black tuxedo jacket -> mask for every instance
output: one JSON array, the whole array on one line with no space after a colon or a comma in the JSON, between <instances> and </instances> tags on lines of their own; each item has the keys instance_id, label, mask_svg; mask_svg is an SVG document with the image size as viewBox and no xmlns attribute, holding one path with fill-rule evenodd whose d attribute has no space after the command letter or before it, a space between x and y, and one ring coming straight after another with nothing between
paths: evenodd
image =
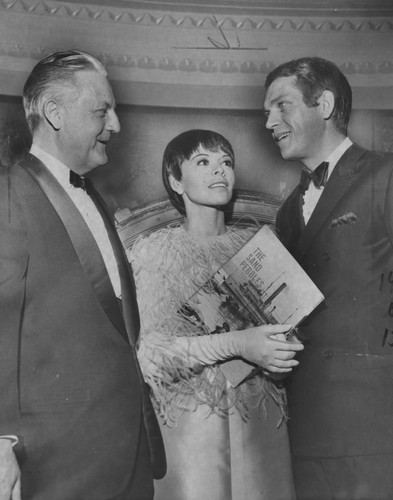
<instances>
[{"instance_id":1,"label":"black tuxedo jacket","mask_svg":"<svg viewBox=\"0 0 393 500\"><path fill-rule=\"evenodd\" d=\"M153 453L158 460L155 464L157 476L164 474L165 462L158 428L155 421L145 422L142 402L146 388L142 381L134 350L130 346L120 304L116 298L103 261L94 239L80 214L53 176L34 156L30 155L19 164L0 173L0 387L1 395L0 434L16 434L20 440L17 453L22 472L22 494L25 498L45 500L106 499L114 497L124 490L133 475L142 427L146 425Z\"/></svg>"},{"instance_id":2,"label":"black tuxedo jacket","mask_svg":"<svg viewBox=\"0 0 393 500\"><path fill-rule=\"evenodd\" d=\"M300 365L294 371L288 382L289 414L289 427L292 449L295 455L329 457L393 452L393 389L393 219L393 156L373 153L353 145L345 153L336 166L306 227L299 232L295 217L298 213L297 187L279 211L277 217L277 230L282 240L325 296L325 302L303 324L301 330L306 339L305 350L299 357Z\"/></svg>"}]
</instances>

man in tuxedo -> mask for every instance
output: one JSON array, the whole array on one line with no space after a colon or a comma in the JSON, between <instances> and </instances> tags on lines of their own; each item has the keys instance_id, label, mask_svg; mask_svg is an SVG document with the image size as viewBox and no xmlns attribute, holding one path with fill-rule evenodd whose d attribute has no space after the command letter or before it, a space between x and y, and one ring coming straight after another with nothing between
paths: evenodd
<instances>
[{"instance_id":1,"label":"man in tuxedo","mask_svg":"<svg viewBox=\"0 0 393 500\"><path fill-rule=\"evenodd\" d=\"M323 305L303 324L302 331L305 341L305 350L299 357L300 364L291 376L287 386L289 402L289 430L294 462L295 483L299 500L356 499L368 500L393 498L393 191L393 155L373 153L353 144L346 134L351 108L351 89L345 77L335 64L317 57L305 57L280 65L266 77L264 106L267 120L266 124L284 159L301 161L304 166L301 181L279 210L277 217L277 230L282 240L326 297Z\"/></svg>"},{"instance_id":2,"label":"man in tuxedo","mask_svg":"<svg viewBox=\"0 0 393 500\"><path fill-rule=\"evenodd\" d=\"M107 162L106 146L112 134L120 131L113 94L104 67L91 55L78 51L52 53L35 66L25 84L23 97L26 116L33 138L30 153L18 164L2 169L0 177L0 379L1 402L0 421L0 500L27 500L140 500L153 498L153 476L160 479L165 473L165 457L160 434L135 354L139 325L133 278L108 210L89 180L84 175ZM69 182L71 170L74 186Z\"/></svg>"}]
</instances>

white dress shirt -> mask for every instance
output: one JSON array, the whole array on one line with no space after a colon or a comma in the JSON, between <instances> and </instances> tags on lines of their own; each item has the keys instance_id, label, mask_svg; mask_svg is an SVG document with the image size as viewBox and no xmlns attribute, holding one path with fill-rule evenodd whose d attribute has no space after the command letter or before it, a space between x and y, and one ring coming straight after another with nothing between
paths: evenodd
<instances>
[{"instance_id":1,"label":"white dress shirt","mask_svg":"<svg viewBox=\"0 0 393 500\"><path fill-rule=\"evenodd\" d=\"M70 184L69 179L70 169L57 159L34 144L29 151L44 163L63 188L82 216L89 228L100 250L111 282L117 297L121 296L120 278L116 260L113 251L103 220L96 207L88 194L83 189L77 188Z\"/></svg>"},{"instance_id":2,"label":"white dress shirt","mask_svg":"<svg viewBox=\"0 0 393 500\"><path fill-rule=\"evenodd\" d=\"M303 215L304 219L306 225L307 224L322 194L325 187L316 188L313 182L310 182L309 186L304 195ZM346 150L353 144L351 140L347 137L344 140L329 157L325 161L329 162L327 181L329 179L337 163Z\"/></svg>"}]
</instances>

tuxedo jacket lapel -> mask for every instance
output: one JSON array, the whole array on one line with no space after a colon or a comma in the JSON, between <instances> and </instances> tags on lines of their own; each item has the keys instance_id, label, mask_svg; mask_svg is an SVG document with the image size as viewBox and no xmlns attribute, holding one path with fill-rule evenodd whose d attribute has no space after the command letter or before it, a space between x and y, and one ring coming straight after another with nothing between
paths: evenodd
<instances>
[{"instance_id":1,"label":"tuxedo jacket lapel","mask_svg":"<svg viewBox=\"0 0 393 500\"><path fill-rule=\"evenodd\" d=\"M33 155L29 154L26 160L21 163L22 168L27 172L40 187L56 211L66 230L85 273L95 292L102 307L123 338L128 339L119 303L116 297L100 252L92 234L80 213L58 182L46 167Z\"/></svg>"},{"instance_id":2,"label":"tuxedo jacket lapel","mask_svg":"<svg viewBox=\"0 0 393 500\"><path fill-rule=\"evenodd\" d=\"M277 212L276 223L278 234L282 242L291 253L294 253L301 234L304 228L304 221L302 213L302 202L301 204L303 190L302 186L298 185Z\"/></svg>"},{"instance_id":3,"label":"tuxedo jacket lapel","mask_svg":"<svg viewBox=\"0 0 393 500\"><path fill-rule=\"evenodd\" d=\"M335 167L327 184L313 212L298 241L296 254L301 257L306 251L308 247L319 230L331 215L337 205L359 176L361 171L357 169L357 162L366 151L356 145L352 145L344 154L340 159Z\"/></svg>"},{"instance_id":4,"label":"tuxedo jacket lapel","mask_svg":"<svg viewBox=\"0 0 393 500\"><path fill-rule=\"evenodd\" d=\"M119 237L113 225L111 216L106 206L98 192L97 192L89 179L86 179L86 189L102 216L119 266L121 282L123 309L125 324L128 335L130 345L134 356L138 374L140 378L142 393L143 414L151 456L153 475L154 479L160 479L165 475L166 469L166 460L164 446L155 413L150 398L147 386L144 381L142 373L140 369L135 348L139 333L140 324L139 317L134 280L131 268L126 258L125 252Z\"/></svg>"},{"instance_id":5,"label":"tuxedo jacket lapel","mask_svg":"<svg viewBox=\"0 0 393 500\"><path fill-rule=\"evenodd\" d=\"M100 195L95 189L90 179L85 179L86 186L86 190L102 217L112 246L119 270L121 285L123 315L129 340L131 346L135 346L139 335L140 323L136 295L135 285L131 267L127 260L123 246L113 223L113 219L109 211Z\"/></svg>"}]
</instances>

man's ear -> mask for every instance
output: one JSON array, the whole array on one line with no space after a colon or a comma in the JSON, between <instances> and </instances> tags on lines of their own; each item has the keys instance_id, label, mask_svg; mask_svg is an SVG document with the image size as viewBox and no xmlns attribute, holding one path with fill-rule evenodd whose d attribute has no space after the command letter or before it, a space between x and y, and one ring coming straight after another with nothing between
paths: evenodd
<instances>
[{"instance_id":1,"label":"man's ear","mask_svg":"<svg viewBox=\"0 0 393 500\"><path fill-rule=\"evenodd\" d=\"M169 176L169 183L173 191L174 191L180 195L183 195L184 191L181 181L177 180L171 173Z\"/></svg>"},{"instance_id":2,"label":"man's ear","mask_svg":"<svg viewBox=\"0 0 393 500\"><path fill-rule=\"evenodd\" d=\"M52 99L47 101L46 101L43 107L43 113L47 121L55 130L59 130L61 126L61 111L59 103Z\"/></svg>"},{"instance_id":3,"label":"man's ear","mask_svg":"<svg viewBox=\"0 0 393 500\"><path fill-rule=\"evenodd\" d=\"M325 120L328 120L331 116L334 110L335 104L335 98L333 92L329 90L325 90L322 94L319 99L319 105L322 116Z\"/></svg>"}]
</instances>

